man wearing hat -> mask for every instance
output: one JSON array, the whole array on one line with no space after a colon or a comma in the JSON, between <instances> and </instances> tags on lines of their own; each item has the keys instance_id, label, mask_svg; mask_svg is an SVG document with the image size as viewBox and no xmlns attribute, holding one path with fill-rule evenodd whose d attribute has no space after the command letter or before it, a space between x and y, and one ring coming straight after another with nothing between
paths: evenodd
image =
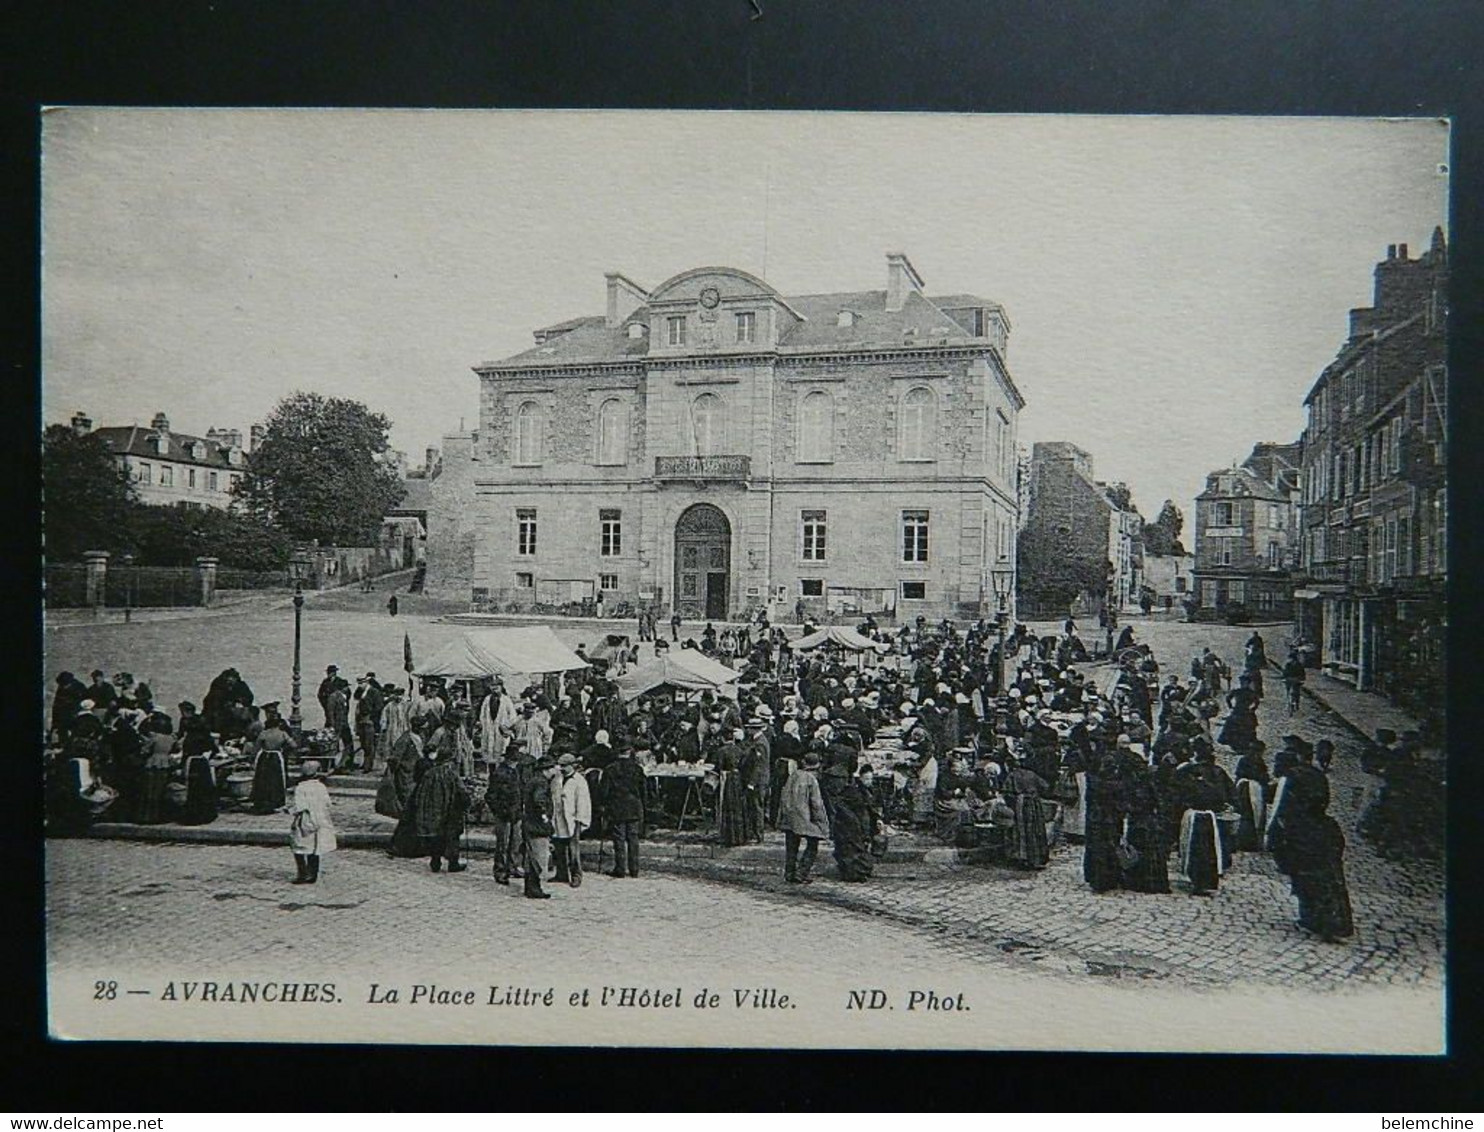
<instances>
[{"instance_id":1,"label":"man wearing hat","mask_svg":"<svg viewBox=\"0 0 1484 1132\"><path fill-rule=\"evenodd\" d=\"M355 731L361 748L363 761L362 772L368 774L373 772L377 742L384 702L382 690L374 672L369 672L359 678L355 696Z\"/></svg>"},{"instance_id":2,"label":"man wearing hat","mask_svg":"<svg viewBox=\"0 0 1484 1132\"><path fill-rule=\"evenodd\" d=\"M555 851L556 881L569 883L572 888L580 887L582 880L580 841L582 831L590 825L592 820L590 791L586 779L578 770L578 759L572 753L564 753L557 759L558 775L552 782L553 828L552 840Z\"/></svg>"},{"instance_id":3,"label":"man wearing hat","mask_svg":"<svg viewBox=\"0 0 1484 1132\"><path fill-rule=\"evenodd\" d=\"M517 847L521 825L522 797L521 773L517 760L520 750L519 743L507 744L495 763L491 766L485 797L485 802L493 823L492 833L495 843L492 874L498 883L508 886L510 877L516 866Z\"/></svg>"},{"instance_id":4,"label":"man wearing hat","mask_svg":"<svg viewBox=\"0 0 1484 1132\"><path fill-rule=\"evenodd\" d=\"M766 705L759 705L748 724L738 773L744 785L746 808L744 827L747 839L761 844L763 840L767 805L770 794L772 757L769 736L769 718L761 714L766 711L772 716Z\"/></svg>"},{"instance_id":5,"label":"man wearing hat","mask_svg":"<svg viewBox=\"0 0 1484 1132\"><path fill-rule=\"evenodd\" d=\"M550 860L550 839L554 829L553 812L553 781L560 777L555 758L548 753L536 758L534 773L530 774L523 788L522 823L525 855L524 897L538 899L549 899L551 895L543 890L542 883Z\"/></svg>"},{"instance_id":6,"label":"man wearing hat","mask_svg":"<svg viewBox=\"0 0 1484 1132\"><path fill-rule=\"evenodd\" d=\"M614 851L614 868L607 875L614 878L636 878L639 874L639 834L644 818L645 772L626 741L620 739L615 748L615 760L602 776L601 785L603 804ZM648 743L641 742L636 749L645 754L649 753Z\"/></svg>"},{"instance_id":7,"label":"man wearing hat","mask_svg":"<svg viewBox=\"0 0 1484 1132\"><path fill-rule=\"evenodd\" d=\"M812 748L804 752L802 767L790 774L784 785L780 801L779 824L785 833L786 871L785 878L788 883L808 884L820 841L829 835L828 820L817 776L821 762L820 752Z\"/></svg>"},{"instance_id":8,"label":"man wearing hat","mask_svg":"<svg viewBox=\"0 0 1484 1132\"><path fill-rule=\"evenodd\" d=\"M338 679L338 667L332 664L326 667L326 675L318 687L317 698L324 713L325 721L324 725L327 730L331 727L329 697Z\"/></svg>"}]
</instances>

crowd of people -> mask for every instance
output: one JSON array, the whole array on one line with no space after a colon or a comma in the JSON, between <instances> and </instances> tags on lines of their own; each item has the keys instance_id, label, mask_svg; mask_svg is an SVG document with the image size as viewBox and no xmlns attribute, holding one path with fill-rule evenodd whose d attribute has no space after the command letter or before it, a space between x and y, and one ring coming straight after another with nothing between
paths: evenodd
<instances>
[{"instance_id":1,"label":"crowd of people","mask_svg":"<svg viewBox=\"0 0 1484 1132\"><path fill-rule=\"evenodd\" d=\"M274 703L257 704L241 674L229 668L212 680L200 707L181 702L173 720L129 674L58 677L52 715L54 815L59 827L83 825L105 805L113 818L142 822L214 820L220 796L214 768L227 748L251 767L250 808L290 814L299 883L313 883L335 839L324 770L381 774L374 808L397 822L388 851L393 857L426 859L433 872L463 873L470 824L492 827L494 879L545 900L547 882L581 886L583 838L611 841L611 878L639 877L641 844L648 831L675 818L672 792L701 782L715 837L725 847L761 842L782 833L787 883L810 884L822 844L828 842L842 880L867 882L893 838L907 829L963 847L990 847L1022 870L1043 870L1059 840L1080 845L1083 879L1094 892L1171 893L1171 864L1192 895L1211 897L1241 853L1270 853L1298 899L1300 925L1323 940L1343 940L1354 931L1343 869L1344 836L1328 812L1331 745L1289 733L1270 762L1256 722L1268 660L1260 633L1250 637L1238 672L1207 648L1180 674L1162 672L1154 654L1125 626L1111 656L1094 665L1070 618L1059 633L1038 637L1019 624L1001 646L995 624L912 623L890 631L867 617L856 630L871 645L861 653L826 647L805 653L765 622L678 641L740 671L729 690L686 695L665 688L627 700L615 681L619 665L639 660L627 646L573 678L508 689L501 680L383 683L370 671L350 682L332 664L317 691L324 727L295 736ZM657 654L666 643L650 617L639 635ZM1405 761L1403 742L1383 761L1400 782ZM684 776L655 773L667 763L684 764Z\"/></svg>"}]
</instances>

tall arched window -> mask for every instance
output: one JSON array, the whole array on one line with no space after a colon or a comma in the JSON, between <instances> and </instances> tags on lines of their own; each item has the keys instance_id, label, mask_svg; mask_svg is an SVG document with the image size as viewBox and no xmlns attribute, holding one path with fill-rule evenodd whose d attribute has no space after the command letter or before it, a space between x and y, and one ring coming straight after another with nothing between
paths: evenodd
<instances>
[{"instance_id":1,"label":"tall arched window","mask_svg":"<svg viewBox=\"0 0 1484 1132\"><path fill-rule=\"evenodd\" d=\"M696 454L702 456L722 454L726 432L725 407L720 398L713 394L706 393L696 398L692 405L691 420L693 439Z\"/></svg>"},{"instance_id":2,"label":"tall arched window","mask_svg":"<svg viewBox=\"0 0 1484 1132\"><path fill-rule=\"evenodd\" d=\"M928 461L934 459L936 418L936 400L932 391L923 385L910 390L902 399L899 426L899 459L911 461Z\"/></svg>"},{"instance_id":3,"label":"tall arched window","mask_svg":"<svg viewBox=\"0 0 1484 1132\"><path fill-rule=\"evenodd\" d=\"M815 391L807 394L801 401L799 411L796 461L802 463L825 463L833 461L834 444L833 427L833 405L831 396L827 392Z\"/></svg>"},{"instance_id":4,"label":"tall arched window","mask_svg":"<svg viewBox=\"0 0 1484 1132\"><path fill-rule=\"evenodd\" d=\"M598 413L598 443L597 462L602 465L621 465L627 463L627 410L619 399L610 399L603 402Z\"/></svg>"},{"instance_id":5,"label":"tall arched window","mask_svg":"<svg viewBox=\"0 0 1484 1132\"><path fill-rule=\"evenodd\" d=\"M514 463L520 465L537 464L541 462L543 421L541 409L536 401L528 401L521 404L516 413L514 435Z\"/></svg>"}]
</instances>

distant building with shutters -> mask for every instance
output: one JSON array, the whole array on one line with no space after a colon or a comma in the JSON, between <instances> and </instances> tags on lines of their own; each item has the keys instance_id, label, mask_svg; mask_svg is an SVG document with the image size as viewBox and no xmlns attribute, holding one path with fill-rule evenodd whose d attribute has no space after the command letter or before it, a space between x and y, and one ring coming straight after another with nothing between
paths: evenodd
<instances>
[{"instance_id":1,"label":"distant building with shutters","mask_svg":"<svg viewBox=\"0 0 1484 1132\"><path fill-rule=\"evenodd\" d=\"M247 469L247 450L239 430L211 428L204 438L172 431L166 413L156 413L148 428L137 425L94 427L91 419L79 411L70 422L75 432L93 434L108 445L121 469L128 473L140 503L152 505L176 505L192 508L229 508L234 500L233 489Z\"/></svg>"},{"instance_id":2,"label":"distant building with shutters","mask_svg":"<svg viewBox=\"0 0 1484 1132\"><path fill-rule=\"evenodd\" d=\"M798 602L812 615L977 616L995 606L991 570L1014 570L1017 520L1017 419L1024 402L1006 367L1009 320L999 304L970 294L930 297L906 256L891 254L884 290L786 296L753 274L727 267L692 268L648 291L620 274L607 275L607 312L537 329L533 349L477 366L482 398L478 429L444 439L442 471L431 483L427 587L499 609L595 600L680 611L686 618L793 617Z\"/></svg>"}]
</instances>

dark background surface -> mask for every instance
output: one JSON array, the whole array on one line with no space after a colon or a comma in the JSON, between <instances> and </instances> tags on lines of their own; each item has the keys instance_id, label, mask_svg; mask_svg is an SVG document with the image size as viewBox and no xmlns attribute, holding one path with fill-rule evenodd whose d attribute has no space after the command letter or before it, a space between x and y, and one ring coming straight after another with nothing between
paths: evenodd
<instances>
[{"instance_id":1,"label":"dark background surface","mask_svg":"<svg viewBox=\"0 0 1484 1132\"><path fill-rule=\"evenodd\" d=\"M1441 115L1454 117L1452 440L1452 658L1456 694L1471 689L1468 642L1479 641L1478 497L1471 435L1480 418L1479 228L1481 6L1475 3L1290 0L1051 2L976 0L600 0L541 3L239 0L97 4L53 2L9 4L0 15L4 145L0 166L11 222L0 236L9 263L4 344L10 537L0 567L11 625L38 625L38 108L47 104L232 106L654 107L999 112ZM1258 1058L562 1051L212 1048L175 1045L64 1045L44 1040L39 787L30 737L39 733L39 626L28 650L9 649L10 695L1 698L10 746L5 836L11 949L0 1032L12 1039L0 1084L5 1107L53 1112L244 1109L281 1103L243 1087L257 1080L278 1096L328 1109L532 1106L545 1113L586 1107L824 1109L1352 1110L1418 1114L1480 1107L1478 857L1477 696L1452 697L1451 1050L1450 1059ZM827 940L779 940L829 962Z\"/></svg>"}]
</instances>

